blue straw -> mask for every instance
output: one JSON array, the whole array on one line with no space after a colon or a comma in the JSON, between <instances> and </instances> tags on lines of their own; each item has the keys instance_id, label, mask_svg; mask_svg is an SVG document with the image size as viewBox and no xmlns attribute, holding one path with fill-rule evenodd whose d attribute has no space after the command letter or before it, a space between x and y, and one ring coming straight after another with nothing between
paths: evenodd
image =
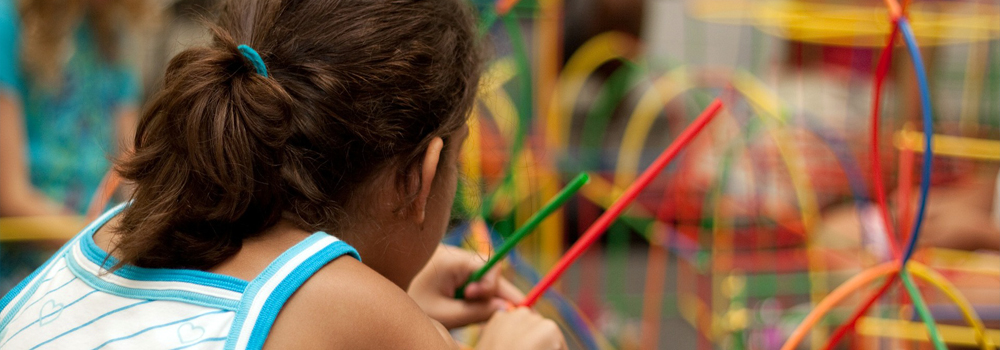
<instances>
[{"instance_id":1,"label":"blue straw","mask_svg":"<svg viewBox=\"0 0 1000 350\"><path fill-rule=\"evenodd\" d=\"M920 188L919 204L914 225L902 259L903 267L914 252L924 217L930 182L933 154L932 148L933 122L929 86L924 64L912 29L906 18L899 18L898 24L909 52L917 76L923 120L925 149Z\"/></svg>"}]
</instances>

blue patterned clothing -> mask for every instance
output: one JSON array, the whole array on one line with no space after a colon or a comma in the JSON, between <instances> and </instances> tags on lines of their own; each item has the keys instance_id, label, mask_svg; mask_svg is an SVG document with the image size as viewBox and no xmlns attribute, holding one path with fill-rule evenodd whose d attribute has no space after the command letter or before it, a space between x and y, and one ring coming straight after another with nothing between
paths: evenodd
<instances>
[{"instance_id":1,"label":"blue patterned clothing","mask_svg":"<svg viewBox=\"0 0 1000 350\"><path fill-rule=\"evenodd\" d=\"M55 89L36 84L22 69L20 50L21 46L20 23L16 9L16 0L0 0L0 90L17 95L23 108L27 142L26 157L30 171L30 179L33 186L47 196L83 214L104 174L110 169L109 158L115 155L118 144L115 121L117 113L122 107L133 106L138 102L138 86L135 74L124 64L106 62L99 51L92 31L85 20L74 33L72 54L62 70L62 81Z\"/></svg>"}]
</instances>

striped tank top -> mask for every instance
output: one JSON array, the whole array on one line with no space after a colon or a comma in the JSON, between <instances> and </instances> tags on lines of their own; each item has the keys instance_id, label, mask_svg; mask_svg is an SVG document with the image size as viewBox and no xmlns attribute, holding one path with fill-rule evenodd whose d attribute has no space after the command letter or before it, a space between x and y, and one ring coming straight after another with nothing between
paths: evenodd
<instances>
[{"instance_id":1,"label":"striped tank top","mask_svg":"<svg viewBox=\"0 0 1000 350\"><path fill-rule=\"evenodd\" d=\"M361 260L356 250L346 243L323 232L314 233L282 254L250 282L229 276L196 270L154 269L126 266L110 274L100 266L112 266L116 261L94 243L93 235L105 223L120 212L125 205L119 205L92 223L64 246L42 266L0 300L0 349L260 349L278 313L286 301L312 274L332 260L345 255Z\"/></svg>"}]
</instances>

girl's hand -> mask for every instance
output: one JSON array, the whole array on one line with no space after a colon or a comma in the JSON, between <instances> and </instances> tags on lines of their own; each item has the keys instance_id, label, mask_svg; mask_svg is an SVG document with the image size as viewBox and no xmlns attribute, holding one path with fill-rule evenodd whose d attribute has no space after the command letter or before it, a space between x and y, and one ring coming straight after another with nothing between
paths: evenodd
<instances>
[{"instance_id":1,"label":"girl's hand","mask_svg":"<svg viewBox=\"0 0 1000 350\"><path fill-rule=\"evenodd\" d=\"M554 321L544 318L530 309L521 306L509 312L505 311L500 311L495 314L484 327L482 335L476 349L481 350L504 349L535 350L562 350L568 348L564 337L559 328Z\"/></svg>"},{"instance_id":2,"label":"girl's hand","mask_svg":"<svg viewBox=\"0 0 1000 350\"><path fill-rule=\"evenodd\" d=\"M428 315L450 329L486 321L498 310L505 308L507 304L519 302L525 296L515 286L499 275L499 269L494 268L479 281L468 285L465 290L465 300L454 299L454 291L464 283L470 275L485 264L484 260L476 254L454 247L439 245L427 265L415 276L408 290L410 296L420 307Z\"/></svg>"}]
</instances>

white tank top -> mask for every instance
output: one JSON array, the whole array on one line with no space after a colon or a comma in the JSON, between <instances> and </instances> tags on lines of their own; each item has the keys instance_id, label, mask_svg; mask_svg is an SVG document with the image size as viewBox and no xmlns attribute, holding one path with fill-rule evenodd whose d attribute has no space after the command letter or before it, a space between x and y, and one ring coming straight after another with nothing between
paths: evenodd
<instances>
[{"instance_id":1,"label":"white tank top","mask_svg":"<svg viewBox=\"0 0 1000 350\"><path fill-rule=\"evenodd\" d=\"M317 232L282 254L251 282L229 276L196 270L154 269L126 266L110 274L105 270L117 262L95 244L92 234L123 209L124 204L107 212L65 245L48 261L0 300L0 349L260 349L278 313L288 298L313 274L330 261L346 254L361 260L356 250L346 243L323 232Z\"/></svg>"}]
</instances>

